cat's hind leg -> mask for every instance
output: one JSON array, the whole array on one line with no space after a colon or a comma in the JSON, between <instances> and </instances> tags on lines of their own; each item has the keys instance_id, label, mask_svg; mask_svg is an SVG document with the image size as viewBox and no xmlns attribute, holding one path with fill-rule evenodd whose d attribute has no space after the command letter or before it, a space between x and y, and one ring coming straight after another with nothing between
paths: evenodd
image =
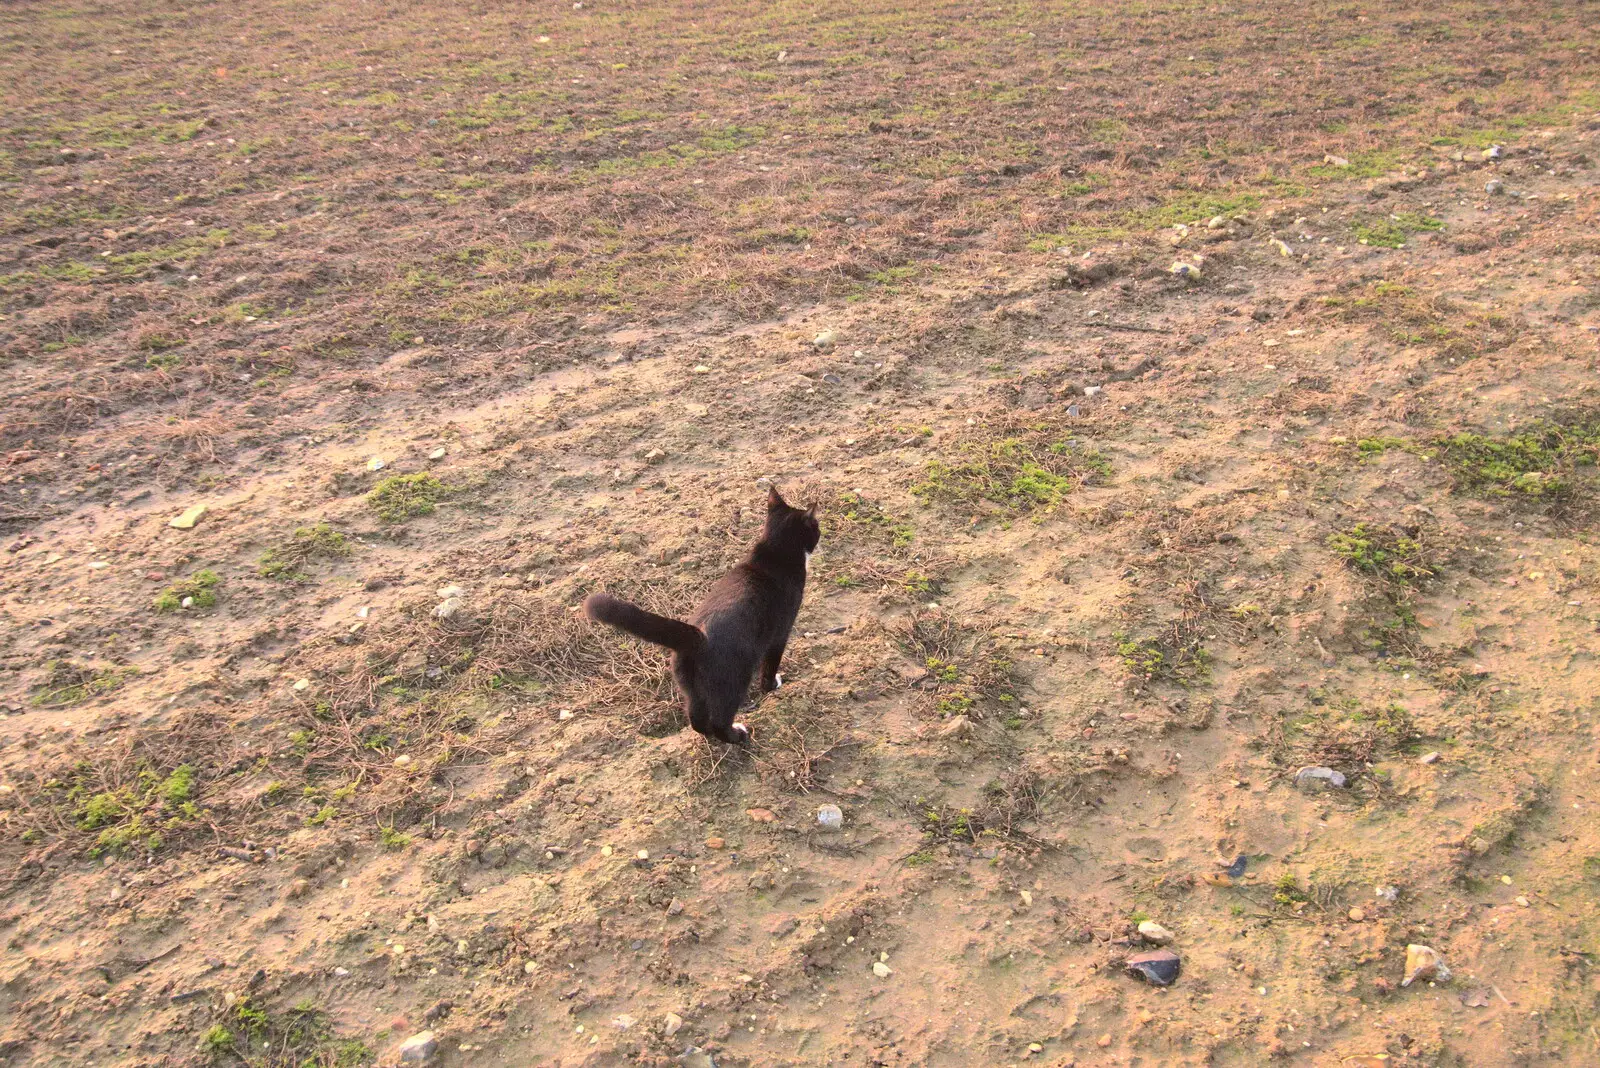
<instances>
[{"instance_id":1,"label":"cat's hind leg","mask_svg":"<svg viewBox=\"0 0 1600 1068\"><path fill-rule=\"evenodd\" d=\"M696 731L709 739L720 741L732 745L744 747L750 744L751 736L749 728L733 719L737 714L737 705L725 715L715 715L701 702L691 700L688 709L691 725Z\"/></svg>"}]
</instances>

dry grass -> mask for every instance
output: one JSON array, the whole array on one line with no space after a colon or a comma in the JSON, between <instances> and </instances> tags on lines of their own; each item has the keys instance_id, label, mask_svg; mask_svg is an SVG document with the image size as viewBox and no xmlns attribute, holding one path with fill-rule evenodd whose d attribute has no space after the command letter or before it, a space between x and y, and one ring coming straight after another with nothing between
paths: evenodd
<instances>
[{"instance_id":1,"label":"dry grass","mask_svg":"<svg viewBox=\"0 0 1600 1068\"><path fill-rule=\"evenodd\" d=\"M185 850L200 841L235 841L244 837L251 817L223 799L218 784L234 771L234 762L241 750L233 725L215 710L181 712L166 727L119 734L105 744L82 743L69 746L47 766L19 771L12 791L0 796L0 814L8 832L0 838L0 865L16 883L37 875L52 858L82 852L143 854L158 847L167 852ZM192 783L181 796L168 789L166 797L159 788L181 766L192 770Z\"/></svg>"},{"instance_id":2,"label":"dry grass","mask_svg":"<svg viewBox=\"0 0 1600 1068\"><path fill-rule=\"evenodd\" d=\"M1541 10L1553 31L1525 39L1514 20L1481 20L1470 6L1396 7L1356 28L1341 11L1251 1L1219 18L1199 7L1150 11L1113 2L919 12L878 0L820 20L811 6L719 0L686 22L672 5L554 9L532 31L520 12L405 5L375 25L363 6L280 0L258 13L206 2L171 21L122 0L91 12L16 8L4 16L16 86L0 174L19 194L0 205L0 231L29 243L0 273L0 304L29 312L8 322L0 358L41 361L6 389L3 441L55 441L136 406L200 420L214 399L270 401L279 417L269 426L179 432L180 450L212 464L248 433L293 433L317 382L348 385L419 335L437 347L552 342L541 360L571 358L582 348L575 318L716 313L737 320L769 315L783 303L897 293L936 283L942 274L1102 244L1215 214L1257 214L1409 168L1413 177L1444 155L1576 116L1594 68L1574 11ZM1505 56L1506 79L1481 84L1484 56ZM1428 77L1414 68L1417 40L1427 39ZM432 374L394 380L401 389L426 390ZM1320 163L1329 151L1352 159L1344 171ZM1395 100L1373 98L1372 85L1394 86ZM1464 320L1453 334L1482 349ZM208 56L198 91L192 57ZM337 42L361 39L359 62ZM1308 63L1282 63L1288 42Z\"/></svg>"},{"instance_id":3,"label":"dry grass","mask_svg":"<svg viewBox=\"0 0 1600 1068\"><path fill-rule=\"evenodd\" d=\"M1024 767L1008 772L984 787L979 802L973 807L960 807L919 798L907 803L906 808L922 832L924 843L922 850L904 859L914 866L923 861L930 846L945 844L968 847L985 845L1033 851L1050 847L1025 828L1039 815L1048 788L1036 769Z\"/></svg>"},{"instance_id":4,"label":"dry grass","mask_svg":"<svg viewBox=\"0 0 1600 1068\"><path fill-rule=\"evenodd\" d=\"M767 700L748 720L755 737L755 764L762 777L785 789L808 793L822 785L832 760L840 749L850 745L845 736L850 723L850 713L837 699L826 701L811 696L793 684Z\"/></svg>"},{"instance_id":5,"label":"dry grass","mask_svg":"<svg viewBox=\"0 0 1600 1068\"><path fill-rule=\"evenodd\" d=\"M925 712L946 719L962 714L974 719L997 717L1009 720L1016 715L1019 707L1011 657L1000 648L990 631L961 623L950 612L940 608L914 609L895 623L890 637L926 671L919 684L926 695Z\"/></svg>"}]
</instances>

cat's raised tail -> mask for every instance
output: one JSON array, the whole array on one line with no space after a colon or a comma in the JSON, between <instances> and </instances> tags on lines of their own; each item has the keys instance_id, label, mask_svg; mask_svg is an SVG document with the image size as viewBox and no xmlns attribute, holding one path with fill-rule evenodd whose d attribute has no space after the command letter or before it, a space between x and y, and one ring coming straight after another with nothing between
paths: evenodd
<instances>
[{"instance_id":1,"label":"cat's raised tail","mask_svg":"<svg viewBox=\"0 0 1600 1068\"><path fill-rule=\"evenodd\" d=\"M701 651L706 641L704 633L693 625L649 612L635 605L603 593L594 593L586 599L583 606L585 614L591 619L616 627L642 639L668 648L678 653L692 655Z\"/></svg>"}]
</instances>

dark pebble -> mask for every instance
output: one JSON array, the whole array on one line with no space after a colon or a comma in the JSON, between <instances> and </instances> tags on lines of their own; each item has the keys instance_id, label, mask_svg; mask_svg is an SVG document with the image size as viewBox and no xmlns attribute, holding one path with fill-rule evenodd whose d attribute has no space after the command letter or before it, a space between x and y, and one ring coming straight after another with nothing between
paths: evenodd
<instances>
[{"instance_id":1,"label":"dark pebble","mask_svg":"<svg viewBox=\"0 0 1600 1068\"><path fill-rule=\"evenodd\" d=\"M1125 965L1130 974L1134 975L1153 985L1163 987L1171 985L1178 977L1181 969L1181 960L1175 952L1163 949L1138 954L1127 959Z\"/></svg>"},{"instance_id":2,"label":"dark pebble","mask_svg":"<svg viewBox=\"0 0 1600 1068\"><path fill-rule=\"evenodd\" d=\"M1247 855L1241 854L1226 868L1226 874L1233 878L1240 878L1245 874L1247 867Z\"/></svg>"}]
</instances>

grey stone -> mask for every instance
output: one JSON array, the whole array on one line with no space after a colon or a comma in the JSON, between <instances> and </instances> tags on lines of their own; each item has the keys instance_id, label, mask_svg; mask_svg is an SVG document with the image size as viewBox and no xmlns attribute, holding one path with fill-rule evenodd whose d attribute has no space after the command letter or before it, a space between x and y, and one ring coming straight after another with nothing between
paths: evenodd
<instances>
[{"instance_id":1,"label":"grey stone","mask_svg":"<svg viewBox=\"0 0 1600 1068\"><path fill-rule=\"evenodd\" d=\"M1342 773L1330 768L1318 766L1307 766L1298 770L1294 776L1295 785L1301 788L1313 790L1346 787L1347 779Z\"/></svg>"},{"instance_id":2,"label":"grey stone","mask_svg":"<svg viewBox=\"0 0 1600 1068\"><path fill-rule=\"evenodd\" d=\"M438 1048L438 1042L432 1030L421 1032L405 1040L399 1048L399 1058L402 1063L425 1063L432 1059Z\"/></svg>"}]
</instances>

